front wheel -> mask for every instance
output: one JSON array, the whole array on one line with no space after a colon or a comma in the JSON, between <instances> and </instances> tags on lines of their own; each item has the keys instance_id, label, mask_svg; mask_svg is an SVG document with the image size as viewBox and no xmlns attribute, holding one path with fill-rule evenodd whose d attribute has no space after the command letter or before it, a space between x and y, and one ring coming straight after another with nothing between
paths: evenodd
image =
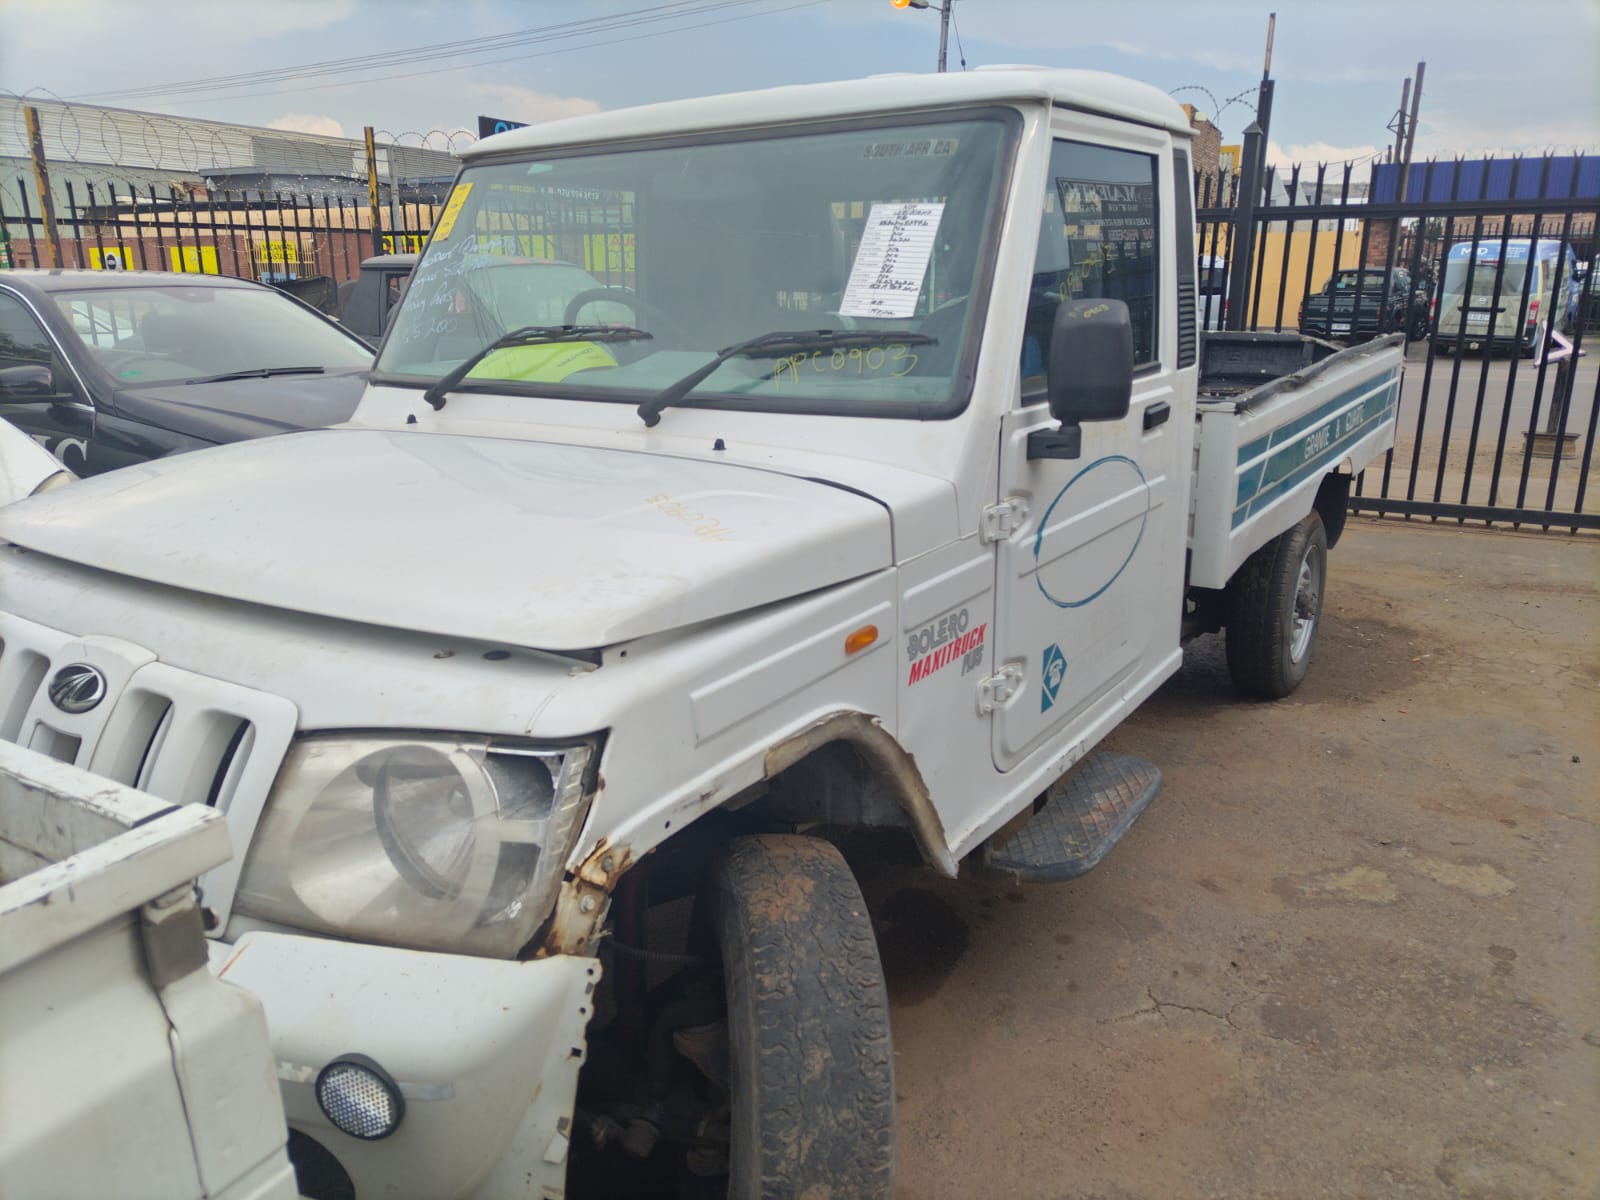
<instances>
[{"instance_id":1,"label":"front wheel","mask_svg":"<svg viewBox=\"0 0 1600 1200\"><path fill-rule=\"evenodd\" d=\"M733 838L712 867L710 897L724 974L730 1056L731 1135L728 1198L750 1200L772 1196L828 1196L888 1200L892 1192L894 1087L887 995L873 930L858 886L847 864L831 844L805 836L771 835Z\"/></svg>"},{"instance_id":2,"label":"front wheel","mask_svg":"<svg viewBox=\"0 0 1600 1200\"><path fill-rule=\"evenodd\" d=\"M1322 518L1314 511L1292 528L1255 552L1227 585L1226 648L1230 674L1241 692L1273 700L1287 696L1297 688L1307 675L1320 622L1326 578L1327 540Z\"/></svg>"}]
</instances>

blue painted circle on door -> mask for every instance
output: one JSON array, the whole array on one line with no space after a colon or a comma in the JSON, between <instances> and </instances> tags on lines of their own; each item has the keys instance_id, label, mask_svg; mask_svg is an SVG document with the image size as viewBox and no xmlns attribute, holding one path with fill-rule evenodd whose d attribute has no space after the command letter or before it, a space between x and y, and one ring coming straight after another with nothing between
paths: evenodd
<instances>
[{"instance_id":1,"label":"blue painted circle on door","mask_svg":"<svg viewBox=\"0 0 1600 1200\"><path fill-rule=\"evenodd\" d=\"M1033 557L1037 564L1043 536L1055 508L1075 485L1093 472L1107 470L1131 472L1145 490L1147 505L1126 555L1110 578L1098 583L1079 598L1067 599L1054 594L1046 587L1042 574L1036 570L1035 579L1041 594L1055 606L1068 609L1084 606L1096 599L1114 584L1132 560L1142 539L1148 519L1148 482L1138 464L1130 458L1120 455L1103 457L1084 467L1073 476L1051 502L1039 523L1033 546Z\"/></svg>"}]
</instances>

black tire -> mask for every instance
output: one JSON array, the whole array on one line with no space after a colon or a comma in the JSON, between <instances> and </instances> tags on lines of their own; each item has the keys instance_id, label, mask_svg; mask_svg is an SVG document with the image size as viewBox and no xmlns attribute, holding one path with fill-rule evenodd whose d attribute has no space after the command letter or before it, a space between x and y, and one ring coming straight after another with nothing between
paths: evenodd
<instances>
[{"instance_id":1,"label":"black tire","mask_svg":"<svg viewBox=\"0 0 1600 1200\"><path fill-rule=\"evenodd\" d=\"M805 836L767 835L732 839L712 867L710 900L722 959L728 1014L732 1122L728 1197L732 1200L819 1196L888 1200L892 1193L894 1084L887 996L874 933L857 882L838 851L829 843Z\"/></svg>"},{"instance_id":2,"label":"black tire","mask_svg":"<svg viewBox=\"0 0 1600 1200\"><path fill-rule=\"evenodd\" d=\"M1234 684L1244 693L1269 700L1285 697L1298 687L1308 672L1320 623L1326 581L1327 537L1321 518L1314 510L1295 526L1254 553L1241 567L1227 586L1226 647L1228 664ZM1299 623L1309 617L1309 628Z\"/></svg>"}]
</instances>

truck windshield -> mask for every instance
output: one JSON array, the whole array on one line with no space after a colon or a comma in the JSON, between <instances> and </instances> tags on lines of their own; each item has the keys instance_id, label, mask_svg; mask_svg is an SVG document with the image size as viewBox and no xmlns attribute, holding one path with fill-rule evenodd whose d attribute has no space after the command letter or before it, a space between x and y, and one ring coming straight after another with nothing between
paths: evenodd
<instances>
[{"instance_id":1,"label":"truck windshield","mask_svg":"<svg viewBox=\"0 0 1600 1200\"><path fill-rule=\"evenodd\" d=\"M772 353L742 353L721 364L679 404L908 417L948 415L965 404L974 328L992 261L1001 170L1014 118L986 111L967 117L777 135L711 135L697 144L564 154L471 166L464 171L439 219L379 358L378 379L430 385L506 332L529 325L628 325L649 332L650 339L575 347L509 346L485 356L453 390L506 391L638 403L711 363L719 351L774 331L845 330L878 335L801 351L777 338Z\"/></svg>"}]
</instances>

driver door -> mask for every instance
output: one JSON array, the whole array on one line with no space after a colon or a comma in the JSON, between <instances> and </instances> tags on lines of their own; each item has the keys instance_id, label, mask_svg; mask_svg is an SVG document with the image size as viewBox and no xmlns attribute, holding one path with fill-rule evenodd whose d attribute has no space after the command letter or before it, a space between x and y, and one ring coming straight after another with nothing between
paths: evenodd
<instances>
[{"instance_id":1,"label":"driver door","mask_svg":"<svg viewBox=\"0 0 1600 1200\"><path fill-rule=\"evenodd\" d=\"M1170 232L1189 206L1173 207L1174 153L1167 133L1058 111L1046 190L1040 198L1040 229L1023 346L1021 402L1003 420L998 498L1027 513L1019 529L1000 544L997 559L997 663L1010 665L1021 687L994 714L992 752L996 768L1010 772L1040 749L1067 750L1063 768L1088 749L1177 666L1186 537L1188 460L1193 448L1194 329L1193 242L1190 234L1185 364L1180 368L1177 290L1178 249ZM1065 300L1120 299L1130 308L1135 366L1131 405L1123 419L1083 423L1081 453L1075 459L1028 458L1028 433L1055 428L1046 400L1044 374L1055 313Z\"/></svg>"}]
</instances>

